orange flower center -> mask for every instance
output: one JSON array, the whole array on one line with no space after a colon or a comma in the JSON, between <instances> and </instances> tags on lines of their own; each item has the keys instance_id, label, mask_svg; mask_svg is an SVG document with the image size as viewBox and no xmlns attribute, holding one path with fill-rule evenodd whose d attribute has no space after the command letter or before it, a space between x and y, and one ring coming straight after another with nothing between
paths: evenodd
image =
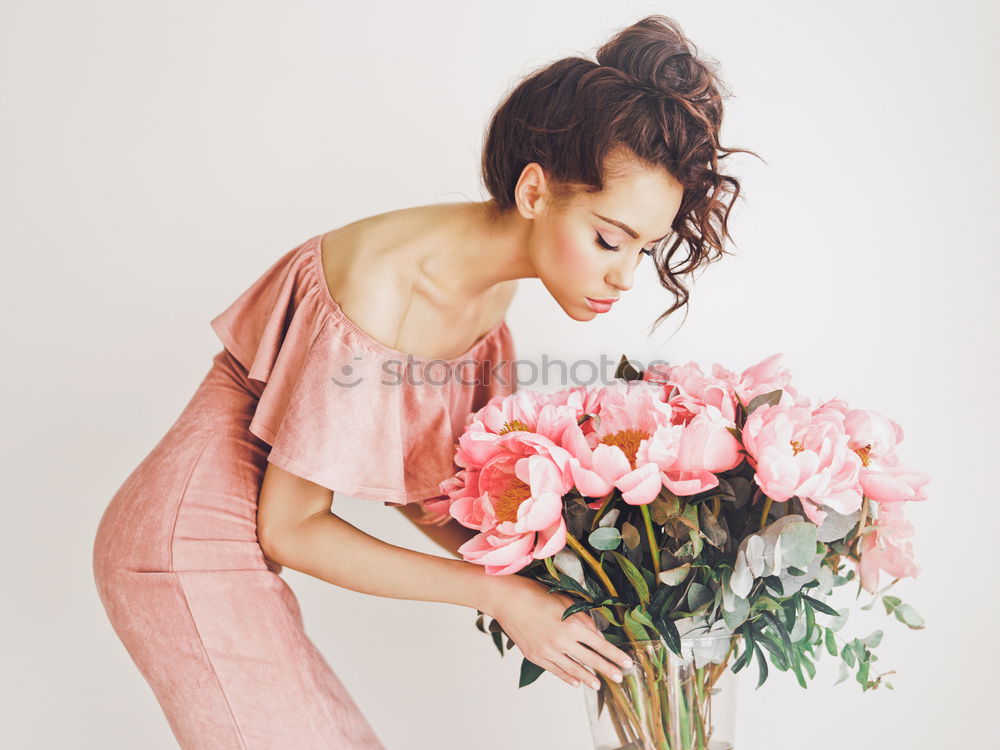
<instances>
[{"instance_id":1,"label":"orange flower center","mask_svg":"<svg viewBox=\"0 0 1000 750\"><path fill-rule=\"evenodd\" d=\"M798 440L793 440L789 442L793 449L793 455L796 455L804 450L803 446Z\"/></svg>"},{"instance_id":2,"label":"orange flower center","mask_svg":"<svg viewBox=\"0 0 1000 750\"><path fill-rule=\"evenodd\" d=\"M493 504L496 517L498 521L516 521L518 509L521 503L530 497L531 493L530 486L513 476L510 482L499 497L495 499Z\"/></svg>"},{"instance_id":3,"label":"orange flower center","mask_svg":"<svg viewBox=\"0 0 1000 750\"><path fill-rule=\"evenodd\" d=\"M639 446L642 440L649 438L649 433L645 431L632 428L627 428L616 432L607 434L601 438L600 443L619 447L628 459L632 469L636 469L636 454Z\"/></svg>"},{"instance_id":4,"label":"orange flower center","mask_svg":"<svg viewBox=\"0 0 1000 750\"><path fill-rule=\"evenodd\" d=\"M512 431L531 431L530 426L521 420L515 419L505 423L497 434L502 435Z\"/></svg>"},{"instance_id":5,"label":"orange flower center","mask_svg":"<svg viewBox=\"0 0 1000 750\"><path fill-rule=\"evenodd\" d=\"M872 449L871 443L861 448L854 450L858 454L862 461L863 466L867 467L869 464L869 455Z\"/></svg>"}]
</instances>

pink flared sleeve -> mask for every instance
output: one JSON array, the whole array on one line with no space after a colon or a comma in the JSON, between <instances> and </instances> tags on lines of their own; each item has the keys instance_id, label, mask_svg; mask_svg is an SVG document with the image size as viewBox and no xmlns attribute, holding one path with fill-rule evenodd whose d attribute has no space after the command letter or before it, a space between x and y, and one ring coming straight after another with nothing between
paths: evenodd
<instances>
[{"instance_id":1,"label":"pink flared sleeve","mask_svg":"<svg viewBox=\"0 0 1000 750\"><path fill-rule=\"evenodd\" d=\"M330 297L319 255L320 235L287 252L210 324L222 342L247 371L247 377L263 385L248 429L271 447L267 461L329 489L360 498L384 501L387 506L440 498L439 483L455 474L454 449L469 416L493 397L515 392L514 343L505 321L474 347L462 362L412 358L384 347L353 324Z\"/></svg>"}]
</instances>

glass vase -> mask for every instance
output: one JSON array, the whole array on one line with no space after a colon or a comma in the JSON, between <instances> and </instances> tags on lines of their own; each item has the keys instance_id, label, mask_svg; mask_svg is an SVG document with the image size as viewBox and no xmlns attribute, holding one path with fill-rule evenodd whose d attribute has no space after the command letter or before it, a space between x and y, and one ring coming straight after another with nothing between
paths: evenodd
<instances>
[{"instance_id":1,"label":"glass vase","mask_svg":"<svg viewBox=\"0 0 1000 750\"><path fill-rule=\"evenodd\" d=\"M682 637L680 656L672 652L662 640L639 640L618 645L633 660L633 667L625 673L620 684L597 672L600 688L596 691L584 685L583 690L595 750L733 750L734 746L736 702L736 676L729 668L737 636L724 633L708 633Z\"/></svg>"}]
</instances>

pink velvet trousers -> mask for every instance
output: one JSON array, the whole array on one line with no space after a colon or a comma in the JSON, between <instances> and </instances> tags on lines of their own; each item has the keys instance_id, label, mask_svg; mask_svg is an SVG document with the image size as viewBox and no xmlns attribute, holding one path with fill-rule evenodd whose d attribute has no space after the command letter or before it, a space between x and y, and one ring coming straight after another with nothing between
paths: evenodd
<instances>
[{"instance_id":1,"label":"pink velvet trousers","mask_svg":"<svg viewBox=\"0 0 1000 750\"><path fill-rule=\"evenodd\" d=\"M223 349L177 421L116 492L100 521L93 548L93 569L98 592L114 630L153 691L180 746L188 750L297 750L342 749L385 750L376 734L330 666L305 633L297 599L280 575L281 566L265 558L256 539L256 505L269 447L247 429L263 384L246 379L246 369Z\"/></svg>"}]
</instances>

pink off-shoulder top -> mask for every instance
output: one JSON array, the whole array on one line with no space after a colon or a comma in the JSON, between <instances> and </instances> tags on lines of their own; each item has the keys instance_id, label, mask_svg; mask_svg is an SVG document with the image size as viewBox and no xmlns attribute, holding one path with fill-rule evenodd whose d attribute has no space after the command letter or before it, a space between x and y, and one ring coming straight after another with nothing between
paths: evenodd
<instances>
[{"instance_id":1,"label":"pink off-shoulder top","mask_svg":"<svg viewBox=\"0 0 1000 750\"><path fill-rule=\"evenodd\" d=\"M439 484L459 470L454 461L456 442L472 414L492 399L515 392L514 370L515 346L504 319L462 355L448 360L428 360L390 348L372 337L350 320L331 296L322 265L322 233L289 250L210 324L229 352L245 367L247 379L261 383L249 430L271 447L267 461L327 488L356 497L396 505L442 497Z\"/></svg>"}]
</instances>

